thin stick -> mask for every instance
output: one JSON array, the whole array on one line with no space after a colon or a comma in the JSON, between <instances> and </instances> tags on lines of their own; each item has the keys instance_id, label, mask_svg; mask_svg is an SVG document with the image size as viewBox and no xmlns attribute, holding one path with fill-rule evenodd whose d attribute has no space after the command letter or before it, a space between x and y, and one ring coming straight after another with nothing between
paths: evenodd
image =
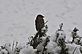
<instances>
[{"instance_id":1,"label":"thin stick","mask_svg":"<svg viewBox=\"0 0 82 54\"><path fill-rule=\"evenodd\" d=\"M74 54L75 51L77 47L76 47L73 52L73 54Z\"/></svg>"},{"instance_id":2,"label":"thin stick","mask_svg":"<svg viewBox=\"0 0 82 54\"><path fill-rule=\"evenodd\" d=\"M12 51L13 51L14 46L14 42L13 40Z\"/></svg>"}]
</instances>

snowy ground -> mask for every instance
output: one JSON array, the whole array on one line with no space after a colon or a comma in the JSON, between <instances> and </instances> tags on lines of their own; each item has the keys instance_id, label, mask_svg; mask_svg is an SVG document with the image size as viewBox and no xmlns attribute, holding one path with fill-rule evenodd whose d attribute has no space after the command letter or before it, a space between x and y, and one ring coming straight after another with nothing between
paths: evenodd
<instances>
[{"instance_id":1,"label":"snowy ground","mask_svg":"<svg viewBox=\"0 0 82 54\"><path fill-rule=\"evenodd\" d=\"M79 28L80 31L79 32L80 37L82 34L82 20L81 22L82 18L82 0L34 0L36 1L32 0L0 0L0 44L2 44L6 42L14 42L12 41L26 42L28 38L27 37L36 33L34 24L34 20L37 14L42 13L48 21L48 25L49 29L48 33L49 35L54 34L57 29L59 24L62 22L64 23L64 27L63 28L65 31L67 35L68 38L70 34L70 33L75 26Z\"/></svg>"}]
</instances>

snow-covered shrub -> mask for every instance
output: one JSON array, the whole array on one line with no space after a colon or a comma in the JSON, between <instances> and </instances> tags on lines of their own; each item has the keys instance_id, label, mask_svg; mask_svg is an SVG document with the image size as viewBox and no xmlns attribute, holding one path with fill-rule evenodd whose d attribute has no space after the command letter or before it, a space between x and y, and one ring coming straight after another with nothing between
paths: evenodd
<instances>
[{"instance_id":1,"label":"snow-covered shrub","mask_svg":"<svg viewBox=\"0 0 82 54\"><path fill-rule=\"evenodd\" d=\"M55 42L59 41L58 40L59 37L60 39L60 37L65 39L66 37L66 35L64 31L62 30L57 30L55 34L56 38Z\"/></svg>"},{"instance_id":2,"label":"snow-covered shrub","mask_svg":"<svg viewBox=\"0 0 82 54\"><path fill-rule=\"evenodd\" d=\"M11 44L10 43L6 43L4 46L6 50L7 50L9 54L13 54L13 52L11 48Z\"/></svg>"},{"instance_id":3,"label":"snow-covered shrub","mask_svg":"<svg viewBox=\"0 0 82 54\"><path fill-rule=\"evenodd\" d=\"M2 49L0 52L0 54L8 54L8 51L6 49Z\"/></svg>"},{"instance_id":4,"label":"snow-covered shrub","mask_svg":"<svg viewBox=\"0 0 82 54\"><path fill-rule=\"evenodd\" d=\"M56 53L62 49L56 45L58 44L52 41L51 41L47 44L46 49L47 47L47 52L52 53Z\"/></svg>"},{"instance_id":5,"label":"snow-covered shrub","mask_svg":"<svg viewBox=\"0 0 82 54\"><path fill-rule=\"evenodd\" d=\"M81 38L80 42L79 42L82 47L82 40Z\"/></svg>"},{"instance_id":6,"label":"snow-covered shrub","mask_svg":"<svg viewBox=\"0 0 82 54\"><path fill-rule=\"evenodd\" d=\"M39 45L38 43L38 46L36 48L38 53L45 53L46 52L47 54L46 49L47 51L46 47L49 41L49 37L41 37L42 41L41 41Z\"/></svg>"},{"instance_id":7,"label":"snow-covered shrub","mask_svg":"<svg viewBox=\"0 0 82 54\"><path fill-rule=\"evenodd\" d=\"M28 44L25 48L21 49L20 54L36 54L34 53L38 50L37 49L33 49L32 45L31 47L30 44Z\"/></svg>"},{"instance_id":8,"label":"snow-covered shrub","mask_svg":"<svg viewBox=\"0 0 82 54\"><path fill-rule=\"evenodd\" d=\"M66 44L66 48L68 48L68 53L71 54L81 54L80 49L80 45L76 45L75 43L69 44L70 43Z\"/></svg>"}]
</instances>

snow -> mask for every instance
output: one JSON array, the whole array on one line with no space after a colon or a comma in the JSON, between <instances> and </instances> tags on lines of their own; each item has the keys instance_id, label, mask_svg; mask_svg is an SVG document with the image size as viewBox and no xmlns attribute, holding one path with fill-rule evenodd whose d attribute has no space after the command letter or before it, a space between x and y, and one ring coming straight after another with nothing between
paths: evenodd
<instances>
[{"instance_id":1,"label":"snow","mask_svg":"<svg viewBox=\"0 0 82 54\"><path fill-rule=\"evenodd\" d=\"M20 54L36 54L34 53L38 50L37 49L33 49L33 47L29 45L27 47L23 48L20 52Z\"/></svg>"}]
</instances>

